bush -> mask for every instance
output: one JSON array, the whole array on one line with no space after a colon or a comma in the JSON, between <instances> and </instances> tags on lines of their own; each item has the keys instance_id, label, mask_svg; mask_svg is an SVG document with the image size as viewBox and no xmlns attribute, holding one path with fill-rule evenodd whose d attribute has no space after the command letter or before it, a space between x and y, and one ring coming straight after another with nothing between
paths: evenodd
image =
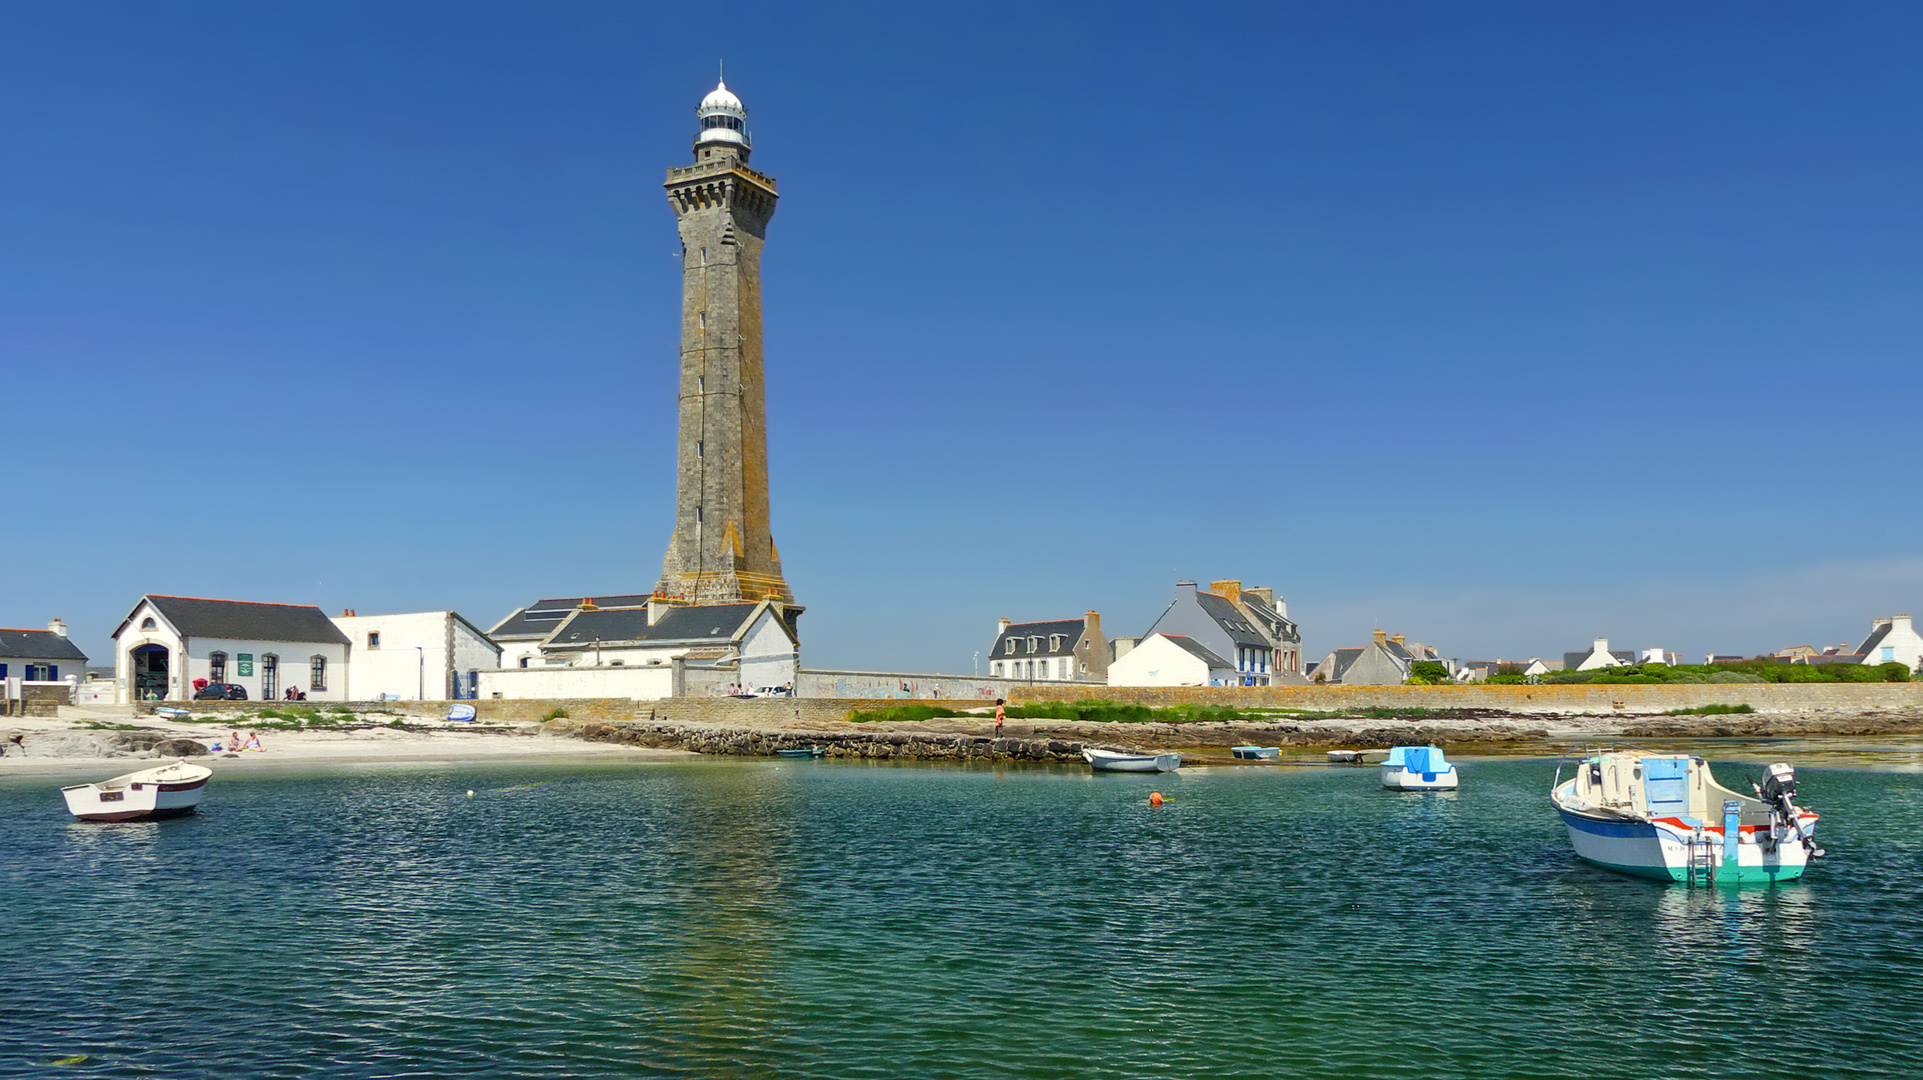
<instances>
[{"instance_id":1,"label":"bush","mask_svg":"<svg viewBox=\"0 0 1923 1080\"><path fill-rule=\"evenodd\" d=\"M542 722L551 721L556 719L569 718L570 715L566 707L556 706L547 711L542 718Z\"/></svg>"},{"instance_id":2,"label":"bush","mask_svg":"<svg viewBox=\"0 0 1923 1080\"><path fill-rule=\"evenodd\" d=\"M1411 664L1409 679L1405 680L1407 685L1439 685L1453 682L1446 664L1433 661L1418 661Z\"/></svg>"},{"instance_id":3,"label":"bush","mask_svg":"<svg viewBox=\"0 0 1923 1080\"><path fill-rule=\"evenodd\" d=\"M1670 710L1662 714L1675 716L1690 715L1715 715L1750 714L1755 712L1753 707L1745 703L1743 704L1712 704L1690 708L1681 708Z\"/></svg>"},{"instance_id":4,"label":"bush","mask_svg":"<svg viewBox=\"0 0 1923 1080\"><path fill-rule=\"evenodd\" d=\"M1719 671L1707 677L1706 682L1713 684L1741 684L1764 683L1770 681L1761 676L1741 671L1727 670L1729 671Z\"/></svg>"}]
</instances>

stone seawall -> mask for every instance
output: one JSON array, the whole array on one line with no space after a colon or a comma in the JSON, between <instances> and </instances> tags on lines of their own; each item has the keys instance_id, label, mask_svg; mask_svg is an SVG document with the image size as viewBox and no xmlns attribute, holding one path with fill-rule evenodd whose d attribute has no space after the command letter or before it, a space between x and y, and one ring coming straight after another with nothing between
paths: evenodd
<instances>
[{"instance_id":1,"label":"stone seawall","mask_svg":"<svg viewBox=\"0 0 1923 1080\"><path fill-rule=\"evenodd\" d=\"M938 732L865 731L807 732L649 721L607 722L558 719L543 725L542 734L598 742L730 756L774 756L778 750L821 749L827 757L881 759L1082 762L1083 742L1041 738L996 737Z\"/></svg>"},{"instance_id":2,"label":"stone seawall","mask_svg":"<svg viewBox=\"0 0 1923 1080\"><path fill-rule=\"evenodd\" d=\"M1745 683L1713 684L1362 686L1242 687L1130 687L1026 686L1013 691L1012 702L1032 702L1101 699L1161 707L1192 703L1250 709L1293 709L1329 711L1381 708L1486 710L1513 713L1623 713L1652 714L1713 704L1746 704L1763 713L1789 713L1923 709L1923 682L1808 684Z\"/></svg>"}]
</instances>

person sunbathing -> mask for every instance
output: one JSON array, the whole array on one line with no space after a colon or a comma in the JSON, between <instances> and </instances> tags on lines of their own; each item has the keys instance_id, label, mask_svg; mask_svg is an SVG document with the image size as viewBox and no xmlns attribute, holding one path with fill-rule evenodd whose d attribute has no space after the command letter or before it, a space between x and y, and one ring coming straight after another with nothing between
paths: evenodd
<instances>
[{"instance_id":1,"label":"person sunbathing","mask_svg":"<svg viewBox=\"0 0 1923 1080\"><path fill-rule=\"evenodd\" d=\"M244 749L249 750L260 751L264 749L257 732L251 732Z\"/></svg>"}]
</instances>

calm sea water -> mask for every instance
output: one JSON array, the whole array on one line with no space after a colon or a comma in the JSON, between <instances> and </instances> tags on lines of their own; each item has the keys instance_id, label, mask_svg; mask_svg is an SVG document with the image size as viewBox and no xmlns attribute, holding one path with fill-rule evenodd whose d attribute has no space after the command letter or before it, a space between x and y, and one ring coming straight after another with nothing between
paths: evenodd
<instances>
[{"instance_id":1,"label":"calm sea water","mask_svg":"<svg viewBox=\"0 0 1923 1080\"><path fill-rule=\"evenodd\" d=\"M1831 857L1796 885L1690 891L1577 865L1545 800L1553 762L1468 761L1456 795L1384 793L1371 769L1207 768L1147 779L1044 768L1015 770L730 760L655 764L393 768L302 776L217 778L199 816L154 824L85 825L67 819L52 781L0 781L0 1075L20 1076L1091 1078L1154 1077L1923 1077L1923 778L1914 773L1806 769L1803 799L1821 812Z\"/></svg>"}]
</instances>

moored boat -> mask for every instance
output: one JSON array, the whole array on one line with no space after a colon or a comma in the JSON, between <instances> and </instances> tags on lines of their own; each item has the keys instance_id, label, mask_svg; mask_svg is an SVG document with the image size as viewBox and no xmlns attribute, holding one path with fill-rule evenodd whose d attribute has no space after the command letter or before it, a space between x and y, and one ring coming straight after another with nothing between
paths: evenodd
<instances>
[{"instance_id":1,"label":"moored boat","mask_svg":"<svg viewBox=\"0 0 1923 1080\"><path fill-rule=\"evenodd\" d=\"M1279 759L1280 747L1266 747L1251 745L1243 745L1231 747L1233 756L1238 759L1251 760L1274 760Z\"/></svg>"},{"instance_id":2,"label":"moored boat","mask_svg":"<svg viewBox=\"0 0 1923 1080\"><path fill-rule=\"evenodd\" d=\"M1380 767L1380 778L1383 787L1395 790L1427 791L1432 790L1455 790L1458 786L1457 766L1447 761L1439 747L1430 746L1400 746L1392 748Z\"/></svg>"},{"instance_id":3,"label":"moored boat","mask_svg":"<svg viewBox=\"0 0 1923 1080\"><path fill-rule=\"evenodd\" d=\"M1574 853L1586 862L1623 873L1669 881L1735 883L1788 880L1802 876L1810 859L1825 854L1812 835L1819 816L1794 804L1796 782L1793 767L1784 762L1769 765L1752 798L1717 784L1705 760L1694 756L1662 756L1635 750L1602 750L1588 754L1577 764L1575 775L1564 781L1560 765L1550 798L1566 826Z\"/></svg>"},{"instance_id":4,"label":"moored boat","mask_svg":"<svg viewBox=\"0 0 1923 1080\"><path fill-rule=\"evenodd\" d=\"M81 820L114 822L172 817L192 812L204 793L205 786L212 773L208 768L178 760L171 764L127 774L97 783L63 787L62 792L69 811Z\"/></svg>"},{"instance_id":5,"label":"moored boat","mask_svg":"<svg viewBox=\"0 0 1923 1080\"><path fill-rule=\"evenodd\" d=\"M1181 757L1180 753L1146 754L1118 752L1084 748L1082 753L1093 769L1100 771L1141 772L1158 773L1172 771L1181 767Z\"/></svg>"},{"instance_id":6,"label":"moored boat","mask_svg":"<svg viewBox=\"0 0 1923 1080\"><path fill-rule=\"evenodd\" d=\"M822 758L825 754L825 748L819 747L807 747L805 748L785 748L775 750L776 756L786 758Z\"/></svg>"},{"instance_id":7,"label":"moored boat","mask_svg":"<svg viewBox=\"0 0 1923 1080\"><path fill-rule=\"evenodd\" d=\"M1327 752L1327 757L1332 764L1348 764L1359 765L1363 763L1363 755L1364 751L1351 749L1336 749Z\"/></svg>"}]
</instances>

